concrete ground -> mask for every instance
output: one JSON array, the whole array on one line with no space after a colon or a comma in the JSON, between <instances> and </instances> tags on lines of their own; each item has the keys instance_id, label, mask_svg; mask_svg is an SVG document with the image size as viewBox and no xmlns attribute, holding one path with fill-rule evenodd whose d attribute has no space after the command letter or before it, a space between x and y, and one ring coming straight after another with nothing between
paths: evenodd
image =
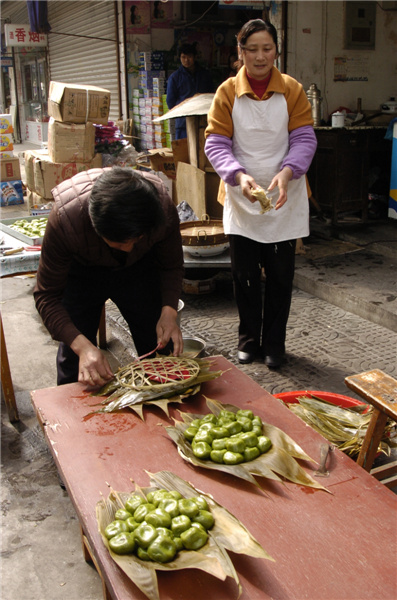
<instances>
[{"instance_id":1,"label":"concrete ground","mask_svg":"<svg viewBox=\"0 0 397 600\"><path fill-rule=\"evenodd\" d=\"M1 599L6 600L100 600L102 596L101 582L94 568L84 562L77 518L67 493L60 487L56 469L30 402L30 390L55 386L55 359L57 344L50 338L34 308L32 294L35 277L21 275L1 280L1 310L20 421L14 424L9 422L2 397L1 414L1 504L2 510ZM298 255L292 305L287 334L287 359L280 371L271 371L260 362L239 367L272 394L294 390L323 390L358 398L343 384L346 376L375 368L397 377L397 222L386 219L373 221L366 226L347 227L336 232L326 223L313 219L311 236L304 240L306 254ZM215 290L205 295L181 294L185 305L181 315L181 325L185 336L198 336L206 341L206 355L221 354L235 364L238 321L228 269L208 274L214 276ZM112 303L107 304L107 321L108 357L114 369L130 361L133 355L133 344L122 318ZM23 213L26 207L2 209L2 219ZM198 274L191 270L186 276L192 279Z\"/></svg>"}]
</instances>

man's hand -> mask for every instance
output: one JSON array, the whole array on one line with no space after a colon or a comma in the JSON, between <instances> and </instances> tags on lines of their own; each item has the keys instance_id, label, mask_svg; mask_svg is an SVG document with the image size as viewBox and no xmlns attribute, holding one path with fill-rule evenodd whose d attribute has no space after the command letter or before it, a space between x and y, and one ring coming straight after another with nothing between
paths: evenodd
<instances>
[{"instance_id":1,"label":"man's hand","mask_svg":"<svg viewBox=\"0 0 397 600\"><path fill-rule=\"evenodd\" d=\"M160 318L156 326L157 340L161 347L165 347L171 338L173 342L173 356L179 356L183 351L183 343L182 334L177 322L177 311L169 306L163 306Z\"/></svg>"},{"instance_id":2,"label":"man's hand","mask_svg":"<svg viewBox=\"0 0 397 600\"><path fill-rule=\"evenodd\" d=\"M79 357L79 370L78 381L89 386L101 386L114 377L113 373L107 360L103 353L87 339L84 335L80 334L73 341L70 347Z\"/></svg>"}]
</instances>

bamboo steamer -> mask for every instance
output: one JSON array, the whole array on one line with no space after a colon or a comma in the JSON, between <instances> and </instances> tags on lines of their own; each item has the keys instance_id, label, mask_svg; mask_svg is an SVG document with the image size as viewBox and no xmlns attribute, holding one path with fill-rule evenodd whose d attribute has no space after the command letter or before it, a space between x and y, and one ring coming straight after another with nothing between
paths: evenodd
<instances>
[{"instance_id":1,"label":"bamboo steamer","mask_svg":"<svg viewBox=\"0 0 397 600\"><path fill-rule=\"evenodd\" d=\"M194 256L211 256L223 253L229 246L228 238L224 231L222 220L215 220L205 215L198 221L187 221L180 224L180 228L182 240L183 249Z\"/></svg>"}]
</instances>

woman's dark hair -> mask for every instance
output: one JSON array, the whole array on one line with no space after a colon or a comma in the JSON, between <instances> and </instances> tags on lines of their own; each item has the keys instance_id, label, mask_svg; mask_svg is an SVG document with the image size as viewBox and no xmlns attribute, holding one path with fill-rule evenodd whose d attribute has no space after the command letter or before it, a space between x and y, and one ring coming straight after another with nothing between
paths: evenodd
<instances>
[{"instance_id":1,"label":"woman's dark hair","mask_svg":"<svg viewBox=\"0 0 397 600\"><path fill-rule=\"evenodd\" d=\"M246 44L248 39L251 35L260 31L264 31L268 32L271 36L275 44L277 54L279 54L278 45L278 40L277 31L275 27L269 22L264 21L261 19L254 19L245 23L239 32L236 36L238 47L243 48ZM243 63L240 58L238 62L240 69Z\"/></svg>"},{"instance_id":2,"label":"woman's dark hair","mask_svg":"<svg viewBox=\"0 0 397 600\"><path fill-rule=\"evenodd\" d=\"M125 242L144 234L148 234L163 224L165 220L165 216L160 201L158 192L154 184L134 170L116 166L101 175L94 184L89 201L89 213L94 229L98 235L113 242Z\"/></svg>"}]
</instances>

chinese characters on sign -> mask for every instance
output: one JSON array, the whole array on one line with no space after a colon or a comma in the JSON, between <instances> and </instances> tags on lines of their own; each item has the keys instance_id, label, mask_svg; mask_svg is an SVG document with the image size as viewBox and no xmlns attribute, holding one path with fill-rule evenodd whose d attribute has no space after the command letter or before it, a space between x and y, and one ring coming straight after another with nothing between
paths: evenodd
<instances>
[{"instance_id":1,"label":"chinese characters on sign","mask_svg":"<svg viewBox=\"0 0 397 600\"><path fill-rule=\"evenodd\" d=\"M334 57L334 81L368 81L369 64L369 60L368 56L359 56L357 57L347 56Z\"/></svg>"},{"instance_id":2,"label":"chinese characters on sign","mask_svg":"<svg viewBox=\"0 0 397 600\"><path fill-rule=\"evenodd\" d=\"M32 32L28 24L5 24L4 26L6 46L40 47L47 46L47 34Z\"/></svg>"}]
</instances>

